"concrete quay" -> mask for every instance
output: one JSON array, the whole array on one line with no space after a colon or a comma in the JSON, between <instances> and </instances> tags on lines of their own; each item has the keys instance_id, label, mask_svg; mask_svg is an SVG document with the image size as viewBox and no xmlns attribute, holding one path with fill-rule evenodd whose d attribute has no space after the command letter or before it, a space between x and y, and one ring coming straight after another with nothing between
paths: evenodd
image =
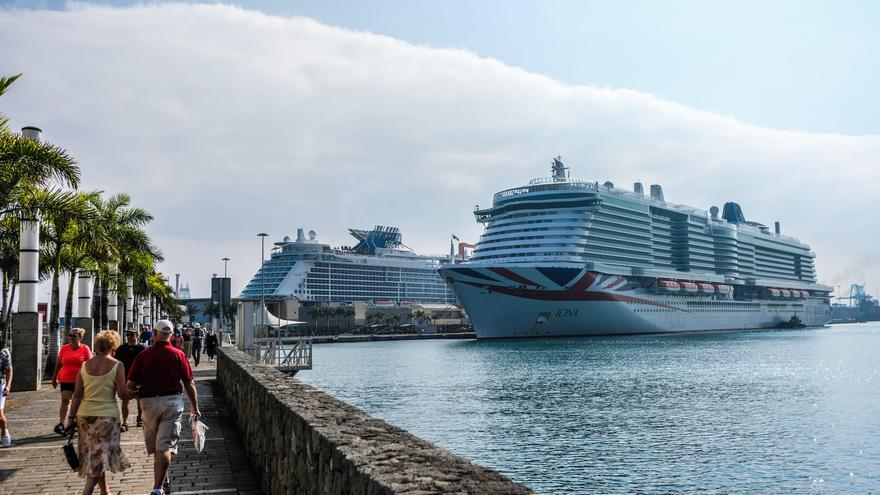
<instances>
[{"instance_id":1,"label":"concrete quay","mask_svg":"<svg viewBox=\"0 0 880 495\"><path fill-rule=\"evenodd\" d=\"M0 494L19 495L46 494L56 495L81 493L83 482L68 466L61 449L66 440L51 431L58 421L59 393L49 382L44 382L40 391L14 392L8 398L6 411L13 442L11 447L0 449ZM257 495L262 493L231 417L228 405L222 395L217 393L214 364L203 360L199 368L194 368L204 423L209 427L205 448L201 454L194 450L188 425L184 425L179 451L172 466L172 494L177 495L209 494L214 495ZM109 483L113 494L148 494L152 486L152 457L146 454L141 429L134 427L136 411L134 406L134 414L129 418L130 430L121 435L122 447L133 466L122 473L110 474Z\"/></svg>"}]
</instances>

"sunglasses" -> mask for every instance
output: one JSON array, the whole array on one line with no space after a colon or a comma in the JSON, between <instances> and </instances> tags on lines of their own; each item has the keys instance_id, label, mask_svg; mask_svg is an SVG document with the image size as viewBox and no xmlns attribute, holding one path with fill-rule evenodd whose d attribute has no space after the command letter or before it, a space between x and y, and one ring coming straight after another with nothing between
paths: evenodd
<instances>
[{"instance_id":1,"label":"sunglasses","mask_svg":"<svg viewBox=\"0 0 880 495\"><path fill-rule=\"evenodd\" d=\"M67 336L70 338L79 338L79 334L73 333L72 333Z\"/></svg>"}]
</instances>

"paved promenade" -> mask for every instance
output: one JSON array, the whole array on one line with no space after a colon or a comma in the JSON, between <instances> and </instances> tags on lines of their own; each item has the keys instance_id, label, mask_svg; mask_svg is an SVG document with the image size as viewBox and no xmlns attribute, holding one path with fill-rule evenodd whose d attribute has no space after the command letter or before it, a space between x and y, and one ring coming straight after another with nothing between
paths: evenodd
<instances>
[{"instance_id":1,"label":"paved promenade","mask_svg":"<svg viewBox=\"0 0 880 495\"><path fill-rule=\"evenodd\" d=\"M59 393L45 381L40 392L17 392L10 395L6 409L13 441L12 447L0 449L0 494L28 495L33 494L80 494L84 481L68 468L61 449L66 440L51 431L58 421L57 413L60 402ZM204 423L209 427L205 448L201 454L194 450L188 423L184 425L180 448L172 466L172 494L177 495L209 494L214 495L237 494L257 495L262 492L241 446L239 437L223 397L214 395L216 385L214 364L204 359L199 368L194 368ZM122 435L122 446L132 464L126 472L110 474L109 483L113 494L148 494L152 486L152 458L146 454L141 429L134 427L136 408L129 420L131 429Z\"/></svg>"}]
</instances>

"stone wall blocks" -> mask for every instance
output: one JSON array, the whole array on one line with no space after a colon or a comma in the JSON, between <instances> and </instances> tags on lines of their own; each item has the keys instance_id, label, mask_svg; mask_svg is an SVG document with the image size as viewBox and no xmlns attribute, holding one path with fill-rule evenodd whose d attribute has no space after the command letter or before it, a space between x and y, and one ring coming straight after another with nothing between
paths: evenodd
<instances>
[{"instance_id":1,"label":"stone wall blocks","mask_svg":"<svg viewBox=\"0 0 880 495\"><path fill-rule=\"evenodd\" d=\"M233 412L236 425L242 433L244 446L267 494L289 494L368 495L456 493L480 495L485 494L523 494L532 492L495 472L471 463L412 435L404 430L372 417L360 410L264 365L257 364L247 355L231 348L219 348L218 382Z\"/></svg>"}]
</instances>

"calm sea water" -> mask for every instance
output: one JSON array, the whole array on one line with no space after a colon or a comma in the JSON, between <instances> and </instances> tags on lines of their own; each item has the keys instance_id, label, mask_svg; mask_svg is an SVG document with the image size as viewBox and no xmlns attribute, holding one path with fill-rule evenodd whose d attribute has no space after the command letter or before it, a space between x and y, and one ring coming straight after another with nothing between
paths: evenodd
<instances>
[{"instance_id":1,"label":"calm sea water","mask_svg":"<svg viewBox=\"0 0 880 495\"><path fill-rule=\"evenodd\" d=\"M541 493L725 493L880 493L880 324L863 324L795 331L497 341L416 341L319 345L314 348L314 370L300 373L298 378L472 461L495 469Z\"/></svg>"}]
</instances>

